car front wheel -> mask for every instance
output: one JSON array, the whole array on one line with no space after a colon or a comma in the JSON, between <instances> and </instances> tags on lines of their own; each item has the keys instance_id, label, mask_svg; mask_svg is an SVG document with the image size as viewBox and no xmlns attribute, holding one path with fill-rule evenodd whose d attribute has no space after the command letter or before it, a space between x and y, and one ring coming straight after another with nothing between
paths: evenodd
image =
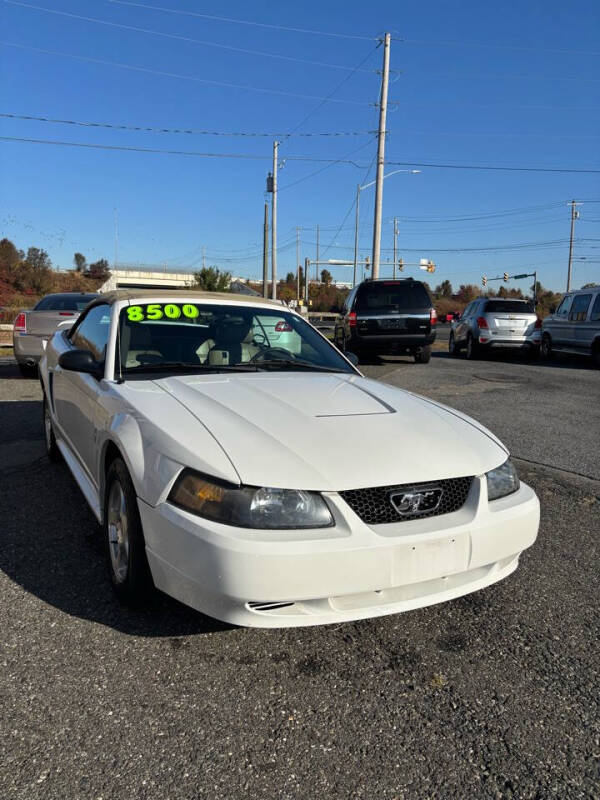
<instances>
[{"instance_id":1,"label":"car front wheel","mask_svg":"<svg viewBox=\"0 0 600 800\"><path fill-rule=\"evenodd\" d=\"M424 364L429 363L431 356L431 346L427 346L422 348L414 354L415 363L420 364Z\"/></svg>"},{"instance_id":2,"label":"car front wheel","mask_svg":"<svg viewBox=\"0 0 600 800\"><path fill-rule=\"evenodd\" d=\"M113 587L120 600L127 605L138 607L143 606L153 585L146 556L144 539L135 490L127 468L122 459L116 458L109 467L106 482L104 518L104 535L107 551L110 576Z\"/></svg>"}]
</instances>

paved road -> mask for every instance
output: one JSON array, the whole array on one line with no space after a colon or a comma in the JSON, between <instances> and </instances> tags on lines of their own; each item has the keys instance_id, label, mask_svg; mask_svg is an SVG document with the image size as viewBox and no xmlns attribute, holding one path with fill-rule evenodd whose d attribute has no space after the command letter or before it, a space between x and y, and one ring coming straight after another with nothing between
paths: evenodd
<instances>
[{"instance_id":1,"label":"paved road","mask_svg":"<svg viewBox=\"0 0 600 800\"><path fill-rule=\"evenodd\" d=\"M96 524L65 468L48 462L42 454L39 389L34 381L21 380L14 367L0 364L0 627L3 636L0 666L0 798L59 798L325 798L596 798L600 796L600 651L598 393L600 374L583 365L542 367L523 363L451 361L440 353L425 367L400 358L365 367L369 374L457 406L488 423L521 457L594 476L596 480L519 461L522 476L535 487L543 503L540 540L523 557L519 571L505 582L451 603L388 618L330 627L279 631L233 629L211 621L160 595L146 613L123 610L114 599L106 578ZM451 459L451 454L432 451L432 458Z\"/></svg>"}]
</instances>

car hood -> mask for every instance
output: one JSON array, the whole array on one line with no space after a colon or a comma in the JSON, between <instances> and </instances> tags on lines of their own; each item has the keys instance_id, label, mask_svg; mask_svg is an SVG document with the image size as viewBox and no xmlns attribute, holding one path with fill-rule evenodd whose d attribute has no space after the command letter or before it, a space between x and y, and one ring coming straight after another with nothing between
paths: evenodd
<instances>
[{"instance_id":1,"label":"car hood","mask_svg":"<svg viewBox=\"0 0 600 800\"><path fill-rule=\"evenodd\" d=\"M403 390L358 376L317 373L264 373L175 376L155 381L208 429L228 455L243 484L330 491L414 482L481 474L500 465L507 458L507 451L494 436L476 422L458 412Z\"/></svg>"}]
</instances>

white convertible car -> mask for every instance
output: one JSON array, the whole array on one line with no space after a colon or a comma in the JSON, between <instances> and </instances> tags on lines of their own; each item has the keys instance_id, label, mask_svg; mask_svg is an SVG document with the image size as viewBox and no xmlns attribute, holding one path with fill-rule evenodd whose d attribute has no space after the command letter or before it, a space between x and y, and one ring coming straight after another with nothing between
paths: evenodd
<instances>
[{"instance_id":1,"label":"white convertible car","mask_svg":"<svg viewBox=\"0 0 600 800\"><path fill-rule=\"evenodd\" d=\"M69 330L59 330L48 344L40 366L47 451L51 458L63 457L104 530L112 583L122 601L139 605L153 586L202 612L233 624L268 627L329 623L395 613L455 598L501 580L516 569L520 553L536 540L539 522L539 502L533 491L519 480L506 448L493 434L465 415L427 399L366 378L354 367L352 354L343 355L299 315L272 301L225 294L120 290L95 299ZM442 449L454 455L443 463L432 455Z\"/></svg>"}]
</instances>

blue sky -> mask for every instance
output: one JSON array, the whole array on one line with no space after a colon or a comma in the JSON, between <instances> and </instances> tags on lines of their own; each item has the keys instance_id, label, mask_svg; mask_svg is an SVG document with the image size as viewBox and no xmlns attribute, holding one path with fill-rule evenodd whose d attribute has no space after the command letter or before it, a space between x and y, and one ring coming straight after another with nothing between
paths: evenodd
<instances>
[{"instance_id":1,"label":"blue sky","mask_svg":"<svg viewBox=\"0 0 600 800\"><path fill-rule=\"evenodd\" d=\"M297 132L281 145L279 213L279 272L296 268L296 225L301 227L301 258L315 256L315 225L321 225L321 252L327 259L352 256L355 185L373 178L377 100L381 50L373 40L387 29L394 34L386 158L391 162L600 170L600 7L596 0L567 4L558 0L403 4L386 0L313 2L146 0L119 3L108 0L0 0L2 113L131 126L254 133ZM32 244L46 248L56 266L70 267L74 250L93 260L114 257L114 208L118 213L119 262L165 264L170 268L198 268L204 246L207 261L244 276L260 275L264 189L274 137L238 137L130 131L0 118L0 136L129 147L252 156L256 158L209 158L0 141L0 232L24 248ZM448 277L454 283L479 282L482 276L536 269L544 286L564 289L568 249L570 198L584 201L576 228L574 286L600 279L600 174L421 168L421 174L397 174L385 181L382 259L391 257L393 216L399 217L399 253L408 262L431 257L438 266L432 285ZM361 255L370 253L374 189L361 192ZM265 27L165 11L157 8L264 23ZM281 26L348 35L326 36L266 26ZM296 160L298 156L314 159L346 159L359 165ZM367 132L357 136L297 136L325 132ZM39 10L44 8L116 24L110 25ZM348 279L348 269L332 269L337 280ZM347 77L328 103L320 104ZM143 28L160 36L119 26Z\"/></svg>"}]
</instances>

